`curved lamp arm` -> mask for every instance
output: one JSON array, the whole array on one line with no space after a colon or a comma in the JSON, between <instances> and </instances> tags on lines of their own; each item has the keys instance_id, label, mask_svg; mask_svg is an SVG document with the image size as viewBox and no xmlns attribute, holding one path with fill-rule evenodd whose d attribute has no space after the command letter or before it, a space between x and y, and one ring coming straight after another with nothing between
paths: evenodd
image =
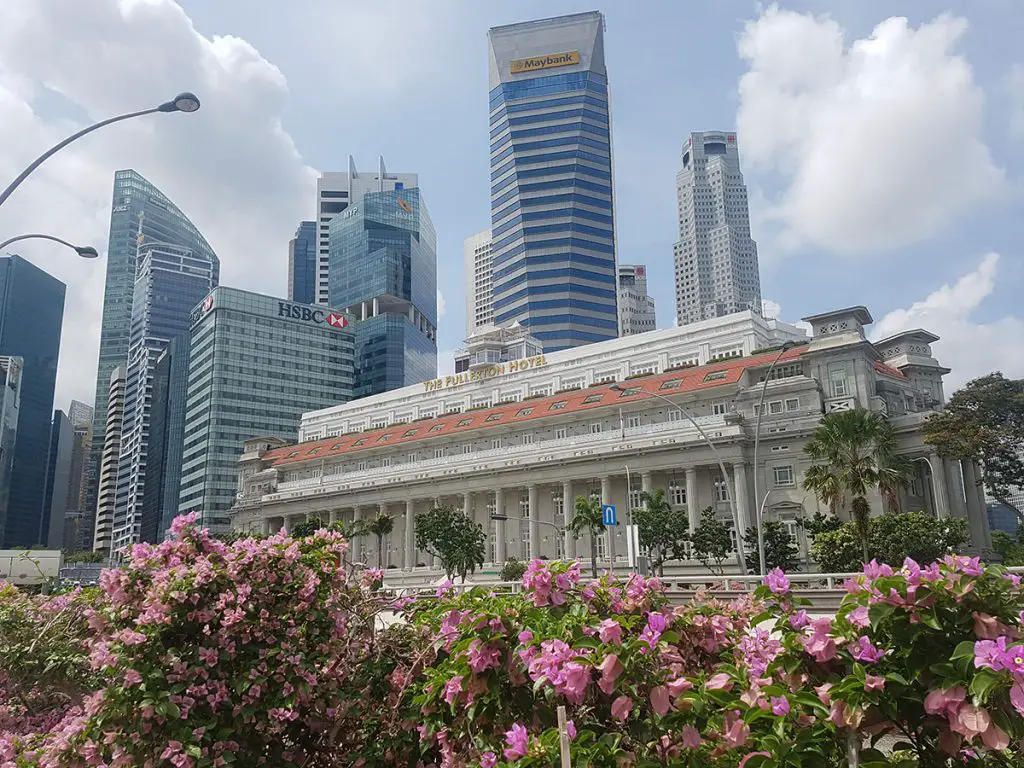
<instances>
[{"instance_id":1,"label":"curved lamp arm","mask_svg":"<svg viewBox=\"0 0 1024 768\"><path fill-rule=\"evenodd\" d=\"M77 246L62 239L50 235L34 233L32 234L25 234L10 238L0 243L0 250L15 242L30 239L41 239L56 242L69 248L77 252L80 257L87 258L97 258L99 254L96 249L90 246Z\"/></svg>"},{"instance_id":2,"label":"curved lamp arm","mask_svg":"<svg viewBox=\"0 0 1024 768\"><path fill-rule=\"evenodd\" d=\"M190 112L196 111L200 105L198 98L193 94L185 92L171 100L153 108L124 114L101 121L85 128L68 137L45 152L34 161L0 194L0 207L5 202L19 185L44 162L54 154L76 140L98 129L114 123L159 112L173 112L177 111Z\"/></svg>"}]
</instances>

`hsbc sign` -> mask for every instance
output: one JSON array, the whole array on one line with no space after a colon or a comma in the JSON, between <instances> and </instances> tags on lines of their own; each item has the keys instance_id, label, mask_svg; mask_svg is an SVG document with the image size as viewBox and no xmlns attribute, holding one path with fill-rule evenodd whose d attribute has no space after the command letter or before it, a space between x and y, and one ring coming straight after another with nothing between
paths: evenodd
<instances>
[{"instance_id":1,"label":"hsbc sign","mask_svg":"<svg viewBox=\"0 0 1024 768\"><path fill-rule=\"evenodd\" d=\"M342 328L348 326L348 320L340 313L307 306L283 302L279 302L279 316L322 325L326 325L336 328Z\"/></svg>"}]
</instances>

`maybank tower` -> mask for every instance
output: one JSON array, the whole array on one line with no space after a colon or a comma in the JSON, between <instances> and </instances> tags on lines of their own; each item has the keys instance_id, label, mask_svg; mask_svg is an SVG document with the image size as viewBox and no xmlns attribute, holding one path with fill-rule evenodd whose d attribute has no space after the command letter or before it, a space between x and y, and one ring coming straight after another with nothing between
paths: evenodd
<instances>
[{"instance_id":1,"label":"maybank tower","mask_svg":"<svg viewBox=\"0 0 1024 768\"><path fill-rule=\"evenodd\" d=\"M502 327L518 322L543 344L545 353L618 337L612 165L608 91L603 42L604 18L598 11L492 28L489 32L490 145L494 323Z\"/></svg>"}]
</instances>

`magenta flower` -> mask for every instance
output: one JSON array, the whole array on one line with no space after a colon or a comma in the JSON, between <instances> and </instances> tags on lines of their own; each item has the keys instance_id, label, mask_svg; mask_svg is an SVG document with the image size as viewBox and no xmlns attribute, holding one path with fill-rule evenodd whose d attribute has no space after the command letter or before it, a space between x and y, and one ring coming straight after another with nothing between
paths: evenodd
<instances>
[{"instance_id":1,"label":"magenta flower","mask_svg":"<svg viewBox=\"0 0 1024 768\"><path fill-rule=\"evenodd\" d=\"M606 619L601 622L599 629L599 638L604 643L617 645L621 645L622 639L622 628L620 624L613 619Z\"/></svg>"},{"instance_id":2,"label":"magenta flower","mask_svg":"<svg viewBox=\"0 0 1024 768\"><path fill-rule=\"evenodd\" d=\"M832 625L832 621L828 616L814 620L810 623L811 635L800 636L800 641L806 652L819 662L824 662L834 659L837 653L837 647L833 638L829 635Z\"/></svg>"},{"instance_id":3,"label":"magenta flower","mask_svg":"<svg viewBox=\"0 0 1024 768\"><path fill-rule=\"evenodd\" d=\"M633 705L632 699L626 695L620 695L613 703L611 709L611 713L613 717L620 721L625 721Z\"/></svg>"},{"instance_id":4,"label":"magenta flower","mask_svg":"<svg viewBox=\"0 0 1024 768\"><path fill-rule=\"evenodd\" d=\"M518 639L521 644L529 643L533 640L534 636L531 630L523 630L518 635Z\"/></svg>"},{"instance_id":5,"label":"magenta flower","mask_svg":"<svg viewBox=\"0 0 1024 768\"><path fill-rule=\"evenodd\" d=\"M729 746L733 748L743 746L749 738L750 734L750 729L744 722L740 713L737 709L726 714L724 720L724 727L722 735L723 741Z\"/></svg>"},{"instance_id":6,"label":"magenta flower","mask_svg":"<svg viewBox=\"0 0 1024 768\"><path fill-rule=\"evenodd\" d=\"M505 733L507 746L504 750L504 755L507 760L515 760L525 756L528 751L529 735L527 730L523 725L516 723Z\"/></svg>"},{"instance_id":7,"label":"magenta flower","mask_svg":"<svg viewBox=\"0 0 1024 768\"><path fill-rule=\"evenodd\" d=\"M596 668L601 674L598 684L599 688L607 695L611 695L615 687L615 682L624 670L624 666L620 663L616 654L608 654Z\"/></svg>"},{"instance_id":8,"label":"magenta flower","mask_svg":"<svg viewBox=\"0 0 1024 768\"><path fill-rule=\"evenodd\" d=\"M1012 705L1017 712L1022 716L1024 716L1024 685L1020 682L1015 682L1010 690L1009 697Z\"/></svg>"},{"instance_id":9,"label":"magenta flower","mask_svg":"<svg viewBox=\"0 0 1024 768\"><path fill-rule=\"evenodd\" d=\"M577 735L577 730L573 720L568 720L566 724L566 732L569 739L571 741L575 739Z\"/></svg>"},{"instance_id":10,"label":"magenta flower","mask_svg":"<svg viewBox=\"0 0 1024 768\"><path fill-rule=\"evenodd\" d=\"M798 630L801 629L811 622L806 610L801 609L789 617L790 624L793 628Z\"/></svg>"},{"instance_id":11,"label":"magenta flower","mask_svg":"<svg viewBox=\"0 0 1024 768\"><path fill-rule=\"evenodd\" d=\"M488 751L482 754L480 758L480 768L493 768L497 762L497 758L494 752Z\"/></svg>"},{"instance_id":12,"label":"magenta flower","mask_svg":"<svg viewBox=\"0 0 1024 768\"><path fill-rule=\"evenodd\" d=\"M142 682L142 678L138 671L134 669L129 669L125 672L124 679L125 684L130 687L138 684Z\"/></svg>"},{"instance_id":13,"label":"magenta flower","mask_svg":"<svg viewBox=\"0 0 1024 768\"><path fill-rule=\"evenodd\" d=\"M781 569L776 567L767 573L765 577L765 583L773 594L781 595L789 592L791 585L785 574Z\"/></svg>"},{"instance_id":14,"label":"magenta flower","mask_svg":"<svg viewBox=\"0 0 1024 768\"><path fill-rule=\"evenodd\" d=\"M870 563L864 564L863 570L865 575L872 580L882 577L892 576L894 572L892 568L886 564L880 564L873 558Z\"/></svg>"},{"instance_id":15,"label":"magenta flower","mask_svg":"<svg viewBox=\"0 0 1024 768\"><path fill-rule=\"evenodd\" d=\"M787 698L784 695L779 697L771 697L771 710L773 714L779 717L785 717L790 711L790 705Z\"/></svg>"},{"instance_id":16,"label":"magenta flower","mask_svg":"<svg viewBox=\"0 0 1024 768\"><path fill-rule=\"evenodd\" d=\"M462 690L463 676L456 676L449 680L444 687L443 697L444 701L450 705L454 703L457 699Z\"/></svg>"},{"instance_id":17,"label":"magenta flower","mask_svg":"<svg viewBox=\"0 0 1024 768\"><path fill-rule=\"evenodd\" d=\"M847 619L853 626L862 629L870 625L869 612L867 606L859 606L848 614Z\"/></svg>"},{"instance_id":18,"label":"magenta flower","mask_svg":"<svg viewBox=\"0 0 1024 768\"><path fill-rule=\"evenodd\" d=\"M885 684L885 677L867 674L865 680L864 690L868 692L876 690L884 690Z\"/></svg>"},{"instance_id":19,"label":"magenta flower","mask_svg":"<svg viewBox=\"0 0 1024 768\"><path fill-rule=\"evenodd\" d=\"M729 691L733 686L733 682L730 676L726 673L718 673L709 678L706 683L706 688L710 690L718 690Z\"/></svg>"},{"instance_id":20,"label":"magenta flower","mask_svg":"<svg viewBox=\"0 0 1024 768\"><path fill-rule=\"evenodd\" d=\"M850 647L850 651L853 658L864 663L871 664L876 663L885 657L885 651L874 646L866 636L860 636Z\"/></svg>"},{"instance_id":21,"label":"magenta flower","mask_svg":"<svg viewBox=\"0 0 1024 768\"><path fill-rule=\"evenodd\" d=\"M683 747L687 749L696 749L700 747L702 740L700 735L696 728L690 725L686 725L681 729L682 743Z\"/></svg>"},{"instance_id":22,"label":"magenta flower","mask_svg":"<svg viewBox=\"0 0 1024 768\"><path fill-rule=\"evenodd\" d=\"M651 650L657 646L661 635L668 626L665 616L659 613L648 613L648 620L646 625L640 636L641 641L645 642Z\"/></svg>"},{"instance_id":23,"label":"magenta flower","mask_svg":"<svg viewBox=\"0 0 1024 768\"><path fill-rule=\"evenodd\" d=\"M447 593L453 589L453 584L451 580L447 579L438 586L435 594L437 598L441 598L447 595Z\"/></svg>"},{"instance_id":24,"label":"magenta flower","mask_svg":"<svg viewBox=\"0 0 1024 768\"><path fill-rule=\"evenodd\" d=\"M996 671L1000 671L1006 668L1005 662L1007 655L1007 637L1000 637L995 640L981 640L976 642L974 646L975 656L974 664L975 668L987 667Z\"/></svg>"},{"instance_id":25,"label":"magenta flower","mask_svg":"<svg viewBox=\"0 0 1024 768\"><path fill-rule=\"evenodd\" d=\"M473 672L478 674L490 668L497 668L500 664L501 653L499 649L490 644L483 644L477 639L473 639L470 644L467 652L469 665Z\"/></svg>"},{"instance_id":26,"label":"magenta flower","mask_svg":"<svg viewBox=\"0 0 1024 768\"><path fill-rule=\"evenodd\" d=\"M670 705L668 688L664 686L657 686L651 689L650 695L651 705L656 714L663 716L668 712Z\"/></svg>"}]
</instances>

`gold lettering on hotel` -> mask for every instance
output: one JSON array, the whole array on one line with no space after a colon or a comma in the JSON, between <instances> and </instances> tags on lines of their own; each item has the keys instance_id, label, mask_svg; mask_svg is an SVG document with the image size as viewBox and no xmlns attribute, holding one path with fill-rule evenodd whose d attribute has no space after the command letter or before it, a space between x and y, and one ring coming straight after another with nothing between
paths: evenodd
<instances>
[{"instance_id":1,"label":"gold lettering on hotel","mask_svg":"<svg viewBox=\"0 0 1024 768\"><path fill-rule=\"evenodd\" d=\"M516 74L533 71L579 64L580 60L580 51L571 51L510 61L510 74Z\"/></svg>"},{"instance_id":2,"label":"gold lettering on hotel","mask_svg":"<svg viewBox=\"0 0 1024 768\"><path fill-rule=\"evenodd\" d=\"M546 365L545 355L531 357L488 366L471 371L459 373L424 382L425 392L431 392L477 382L511 373L515 373L538 368Z\"/></svg>"}]
</instances>

